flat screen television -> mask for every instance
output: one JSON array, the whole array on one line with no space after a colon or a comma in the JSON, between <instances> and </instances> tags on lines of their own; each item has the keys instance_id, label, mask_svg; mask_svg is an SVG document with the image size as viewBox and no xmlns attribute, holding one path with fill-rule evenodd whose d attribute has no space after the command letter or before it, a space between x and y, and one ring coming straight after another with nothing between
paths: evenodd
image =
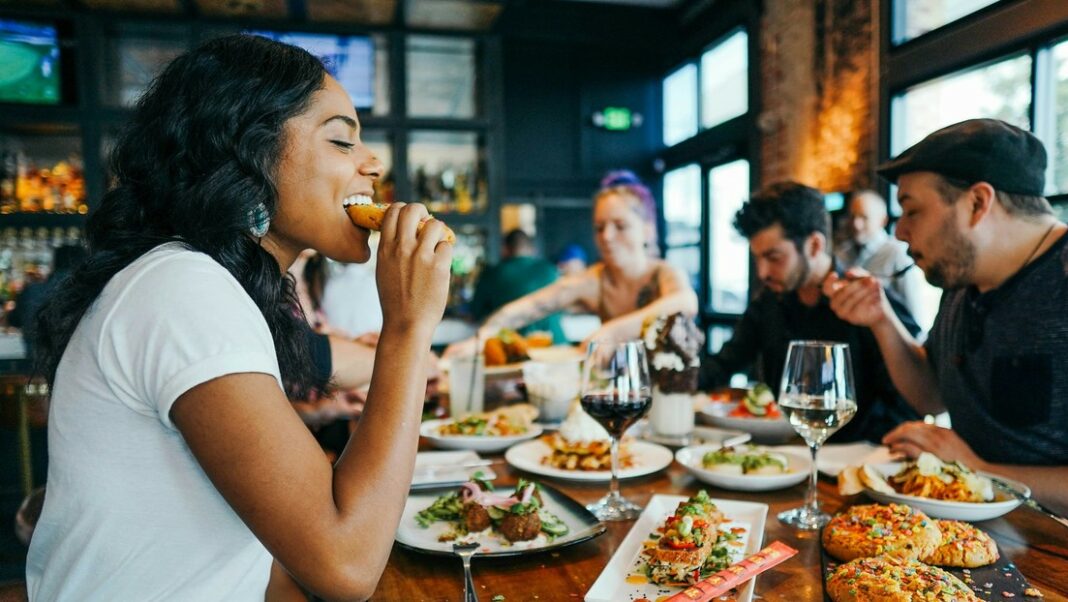
<instances>
[{"instance_id":1,"label":"flat screen television","mask_svg":"<svg viewBox=\"0 0 1068 602\"><path fill-rule=\"evenodd\" d=\"M0 102L57 105L61 100L60 54L58 34L54 26L38 23L8 19L0 19Z\"/></svg>"},{"instance_id":2,"label":"flat screen television","mask_svg":"<svg viewBox=\"0 0 1068 602\"><path fill-rule=\"evenodd\" d=\"M374 42L370 37L345 35L301 33L255 30L245 32L303 48L323 61L328 71L348 93L357 109L370 109L374 103L374 69L375 65Z\"/></svg>"}]
</instances>

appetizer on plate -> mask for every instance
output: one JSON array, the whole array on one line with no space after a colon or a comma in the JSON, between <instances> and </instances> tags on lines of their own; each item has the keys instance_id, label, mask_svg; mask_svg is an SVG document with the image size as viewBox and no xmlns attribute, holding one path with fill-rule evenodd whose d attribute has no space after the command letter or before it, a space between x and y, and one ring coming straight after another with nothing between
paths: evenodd
<instances>
[{"instance_id":1,"label":"appetizer on plate","mask_svg":"<svg viewBox=\"0 0 1068 602\"><path fill-rule=\"evenodd\" d=\"M732 475L776 475L790 472L789 465L789 459L783 454L770 451L765 448L752 445L741 445L721 448L707 452L702 457L702 465L705 469Z\"/></svg>"},{"instance_id":2,"label":"appetizer on plate","mask_svg":"<svg viewBox=\"0 0 1068 602\"><path fill-rule=\"evenodd\" d=\"M465 436L510 437L527 433L538 414L538 410L529 404L517 404L512 406L508 406L489 412L473 414L464 418L443 423L437 427L437 434L443 436Z\"/></svg>"},{"instance_id":3,"label":"appetizer on plate","mask_svg":"<svg viewBox=\"0 0 1068 602\"><path fill-rule=\"evenodd\" d=\"M942 535L936 522L922 512L901 504L872 504L855 506L832 518L823 530L822 543L827 552L836 559L845 561L884 554L914 560L926 557L933 553L942 543Z\"/></svg>"},{"instance_id":4,"label":"appetizer on plate","mask_svg":"<svg viewBox=\"0 0 1068 602\"><path fill-rule=\"evenodd\" d=\"M846 467L839 476L839 490L845 495L857 494L866 487L880 493L908 495L946 501L977 503L994 501L993 485L990 479L977 474L959 462L944 462L932 454L924 451L916 460L908 462L895 474L886 479L873 465Z\"/></svg>"},{"instance_id":5,"label":"appetizer on plate","mask_svg":"<svg viewBox=\"0 0 1068 602\"><path fill-rule=\"evenodd\" d=\"M971 589L955 576L941 569L910 559L903 559L888 554L869 558L860 558L841 565L828 577L826 584L827 593L833 602L887 601L894 600L920 600L932 602L982 602Z\"/></svg>"},{"instance_id":6,"label":"appetizer on plate","mask_svg":"<svg viewBox=\"0 0 1068 602\"><path fill-rule=\"evenodd\" d=\"M651 582L662 585L675 585L692 584L710 574L723 569L735 560L731 544L738 539L738 533L718 529L726 520L723 514L711 500L706 491L702 490L694 496L679 504L674 513L668 517L646 543L642 553L645 558L647 575Z\"/></svg>"},{"instance_id":7,"label":"appetizer on plate","mask_svg":"<svg viewBox=\"0 0 1068 602\"><path fill-rule=\"evenodd\" d=\"M542 441L548 445L552 452L540 460L542 464L563 470L598 471L609 470L611 466L611 440L606 430L583 410L579 403L575 402L557 432L542 437ZM633 459L625 438L620 444L620 468L627 468L633 465Z\"/></svg>"},{"instance_id":8,"label":"appetizer on plate","mask_svg":"<svg viewBox=\"0 0 1068 602\"><path fill-rule=\"evenodd\" d=\"M420 527L426 528L436 521L446 521L452 523L449 531L439 537L439 541L473 541L482 536L498 537L510 543L531 541L541 537L548 541L569 533L569 526L546 509L537 483L520 479L514 491L506 494L495 491L492 483L481 479L477 474L459 488L438 498L428 507L414 516Z\"/></svg>"},{"instance_id":9,"label":"appetizer on plate","mask_svg":"<svg viewBox=\"0 0 1068 602\"><path fill-rule=\"evenodd\" d=\"M513 329L502 329L497 336L487 339L483 346L483 350L486 366L500 366L518 363L529 360L528 349L532 347L546 347L552 344L551 334L548 339L543 335L536 335L526 338Z\"/></svg>"},{"instance_id":10,"label":"appetizer on plate","mask_svg":"<svg viewBox=\"0 0 1068 602\"><path fill-rule=\"evenodd\" d=\"M772 391L766 383L758 383L748 391L741 401L727 416L738 418L760 418L774 420L782 419L782 414L777 405Z\"/></svg>"}]
</instances>

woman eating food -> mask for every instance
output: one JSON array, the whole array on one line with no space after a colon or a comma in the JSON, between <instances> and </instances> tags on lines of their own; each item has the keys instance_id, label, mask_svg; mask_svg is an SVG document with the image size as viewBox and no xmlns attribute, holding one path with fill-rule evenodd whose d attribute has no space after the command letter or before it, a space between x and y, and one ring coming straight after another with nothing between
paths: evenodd
<instances>
[{"instance_id":1,"label":"woman eating food","mask_svg":"<svg viewBox=\"0 0 1068 602\"><path fill-rule=\"evenodd\" d=\"M484 342L503 329L517 329L546 316L566 309L577 308L594 313L600 317L602 324L587 340L621 341L639 338L643 321L648 317L681 313L691 316L697 313L697 298L683 273L656 256L656 206L650 191L630 171L608 173L594 197L594 239L602 260L577 274L565 277L546 287L507 304L486 319L476 338ZM448 347L444 356L471 355L475 352L475 337Z\"/></svg>"},{"instance_id":2,"label":"woman eating food","mask_svg":"<svg viewBox=\"0 0 1068 602\"><path fill-rule=\"evenodd\" d=\"M295 47L243 34L216 39L172 61L142 98L110 161L118 181L86 224L89 256L39 314L37 365L52 384L47 495L28 555L27 578L30 600L264 600L301 590L324 598L364 599L372 595L388 558L413 471L431 335L444 310L452 251L440 222L428 221L422 206L395 204L384 211L378 260L378 286L384 314L378 353L391 361L376 364L361 425L335 465L331 465L284 395L281 382L316 385L289 267L306 247L343 263L368 260L368 230L353 225L344 207L349 200L369 200L383 166L360 140L360 125L349 96L315 57Z\"/></svg>"}]
</instances>

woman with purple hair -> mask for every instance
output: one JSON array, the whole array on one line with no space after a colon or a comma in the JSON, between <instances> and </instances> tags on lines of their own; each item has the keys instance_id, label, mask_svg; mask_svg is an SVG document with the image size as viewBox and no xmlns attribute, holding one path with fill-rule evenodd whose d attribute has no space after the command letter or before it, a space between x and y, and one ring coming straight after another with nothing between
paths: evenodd
<instances>
[{"instance_id":1,"label":"woman with purple hair","mask_svg":"<svg viewBox=\"0 0 1068 602\"><path fill-rule=\"evenodd\" d=\"M502 327L516 329L555 312L575 308L598 314L603 324L587 339L620 341L639 338L643 321L648 317L678 313L694 316L697 310L697 298L684 274L657 256L656 205L649 189L630 171L613 171L606 175L593 198L594 239L602 260L580 273L565 277L548 286L505 305L489 317L481 328L477 339L483 340L496 335ZM450 346L445 356L474 354L474 338Z\"/></svg>"}]
</instances>

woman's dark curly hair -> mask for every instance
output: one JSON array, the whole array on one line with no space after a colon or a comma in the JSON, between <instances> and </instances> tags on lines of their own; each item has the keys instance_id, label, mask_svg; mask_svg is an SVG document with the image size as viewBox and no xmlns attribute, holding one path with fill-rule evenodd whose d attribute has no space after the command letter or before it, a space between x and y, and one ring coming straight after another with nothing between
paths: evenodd
<instances>
[{"instance_id":1,"label":"woman's dark curly hair","mask_svg":"<svg viewBox=\"0 0 1068 602\"><path fill-rule=\"evenodd\" d=\"M272 217L277 208L276 171L283 150L285 122L306 110L314 93L322 88L326 72L321 61L302 49L253 36L238 35L214 39L172 61L139 100L133 117L110 156L110 166L118 182L88 219L86 228L87 258L63 283L38 314L36 330L38 337L34 360L37 372L53 383L57 367L76 327L111 278L142 255L163 243L177 242L210 256L234 276L261 311L271 331L283 380L300 391L316 387L304 330L307 326L297 303L293 280L248 231L261 204Z\"/></svg>"}]
</instances>

